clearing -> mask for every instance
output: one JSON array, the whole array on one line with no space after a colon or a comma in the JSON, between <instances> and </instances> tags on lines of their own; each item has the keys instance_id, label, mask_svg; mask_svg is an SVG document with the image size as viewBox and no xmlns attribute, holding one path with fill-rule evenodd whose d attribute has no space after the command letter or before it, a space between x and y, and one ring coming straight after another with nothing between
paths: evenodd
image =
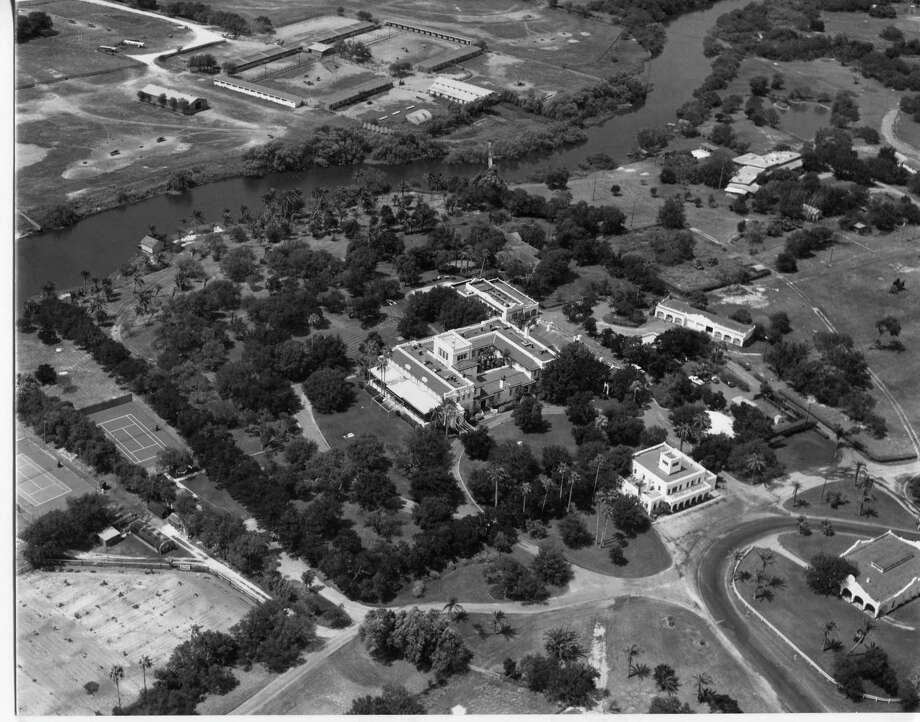
<instances>
[{"instance_id":1,"label":"clearing","mask_svg":"<svg viewBox=\"0 0 920 722\"><path fill-rule=\"evenodd\" d=\"M176 646L187 639L193 626L224 631L231 627L253 606L250 600L208 574L85 568L66 572L31 572L17 577L17 682L19 702L18 715L108 714L116 704L115 686L107 677L111 665L120 664L126 673L120 685L123 702L131 700L142 691L142 675L138 660L147 654L156 666L164 664ZM91 681L99 683L99 692L89 697L82 685Z\"/></svg>"}]
</instances>

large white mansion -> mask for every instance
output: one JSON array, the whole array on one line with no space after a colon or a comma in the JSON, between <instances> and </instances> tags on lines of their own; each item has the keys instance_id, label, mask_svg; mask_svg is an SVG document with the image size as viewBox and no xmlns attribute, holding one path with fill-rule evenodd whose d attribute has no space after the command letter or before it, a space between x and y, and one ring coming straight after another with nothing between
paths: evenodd
<instances>
[{"instance_id":1,"label":"large white mansion","mask_svg":"<svg viewBox=\"0 0 920 722\"><path fill-rule=\"evenodd\" d=\"M432 411L447 401L455 402L458 410L470 414L507 405L534 387L546 365L555 357L554 351L530 335L528 325L538 315L538 303L501 279L473 279L450 285L462 296L475 297L488 307L495 316L486 321L397 345L381 363L370 369L371 385L383 392L390 401L398 404L403 412L418 423L427 423Z\"/></svg>"},{"instance_id":2,"label":"large white mansion","mask_svg":"<svg viewBox=\"0 0 920 722\"><path fill-rule=\"evenodd\" d=\"M696 504L708 498L715 487L716 475L682 452L663 442L633 454L631 476L622 480L621 490L625 495L636 496L649 515L660 511L675 512Z\"/></svg>"}]
</instances>

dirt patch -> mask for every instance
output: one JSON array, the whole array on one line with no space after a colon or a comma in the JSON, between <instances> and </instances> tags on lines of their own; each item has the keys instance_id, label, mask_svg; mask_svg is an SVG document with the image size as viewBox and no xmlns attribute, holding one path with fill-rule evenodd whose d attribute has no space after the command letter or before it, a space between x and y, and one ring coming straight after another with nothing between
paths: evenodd
<instances>
[{"instance_id":1,"label":"dirt patch","mask_svg":"<svg viewBox=\"0 0 920 722\"><path fill-rule=\"evenodd\" d=\"M114 684L107 676L112 664L123 666L125 674L120 686L123 703L135 698L143 688L143 675L137 660L147 654L157 667L165 662L177 645L187 639L194 625L213 630L227 630L253 606L249 600L210 575L178 573L83 569L71 572L31 572L17 578L17 684L19 696L18 714L33 715L110 713L117 701ZM90 681L99 683L99 690L90 697L82 686Z\"/></svg>"},{"instance_id":2,"label":"dirt patch","mask_svg":"<svg viewBox=\"0 0 920 722\"><path fill-rule=\"evenodd\" d=\"M47 155L48 149L37 145L25 143L16 143L15 157L17 170L39 162Z\"/></svg>"}]
</instances>

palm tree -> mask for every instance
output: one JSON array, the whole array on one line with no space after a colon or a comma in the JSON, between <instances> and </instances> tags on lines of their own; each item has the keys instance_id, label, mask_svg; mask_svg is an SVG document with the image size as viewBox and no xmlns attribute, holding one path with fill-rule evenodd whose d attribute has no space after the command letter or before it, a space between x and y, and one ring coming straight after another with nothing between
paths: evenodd
<instances>
[{"instance_id":1,"label":"palm tree","mask_svg":"<svg viewBox=\"0 0 920 722\"><path fill-rule=\"evenodd\" d=\"M565 482L565 475L570 471L570 467L567 463L563 462L556 467L556 472L560 474L559 499L561 499Z\"/></svg>"},{"instance_id":2,"label":"palm tree","mask_svg":"<svg viewBox=\"0 0 920 722\"><path fill-rule=\"evenodd\" d=\"M627 678L634 676L635 667L633 663L635 657L637 657L640 653L640 649L637 644L632 644L625 650L627 665L626 665L628 673Z\"/></svg>"},{"instance_id":3,"label":"palm tree","mask_svg":"<svg viewBox=\"0 0 920 722\"><path fill-rule=\"evenodd\" d=\"M570 489L568 499L567 508L567 512L571 510L572 499L572 495L575 483L581 479L581 475L577 471L572 471L569 476L570 480Z\"/></svg>"},{"instance_id":4,"label":"palm tree","mask_svg":"<svg viewBox=\"0 0 920 722\"><path fill-rule=\"evenodd\" d=\"M860 644L864 644L869 633L875 626L871 620L866 619L861 627L857 629L853 639L854 643L852 647L847 651L847 655L850 655Z\"/></svg>"},{"instance_id":5,"label":"palm tree","mask_svg":"<svg viewBox=\"0 0 920 722\"><path fill-rule=\"evenodd\" d=\"M822 651L826 651L836 645L839 645L839 640L831 636L833 632L837 629L836 621L830 620L825 623L823 630L824 638Z\"/></svg>"},{"instance_id":6,"label":"palm tree","mask_svg":"<svg viewBox=\"0 0 920 722\"><path fill-rule=\"evenodd\" d=\"M453 401L445 400L434 410L434 415L439 425L443 425L446 437L451 429L456 428L459 416L458 410L456 405Z\"/></svg>"},{"instance_id":7,"label":"palm tree","mask_svg":"<svg viewBox=\"0 0 920 722\"><path fill-rule=\"evenodd\" d=\"M497 508L498 504L499 482L505 482L510 478L504 467L499 466L489 467L487 474L494 487L494 507Z\"/></svg>"},{"instance_id":8,"label":"palm tree","mask_svg":"<svg viewBox=\"0 0 920 722\"><path fill-rule=\"evenodd\" d=\"M751 476L759 478L767 466L766 461L763 456L759 451L752 451L746 458L744 461L744 468Z\"/></svg>"},{"instance_id":9,"label":"palm tree","mask_svg":"<svg viewBox=\"0 0 920 722\"><path fill-rule=\"evenodd\" d=\"M118 708L121 708L120 688L119 684L124 675L124 670L122 666L118 665L113 665L109 672L109 677L114 683L116 687L117 700L118 704L117 703Z\"/></svg>"},{"instance_id":10,"label":"palm tree","mask_svg":"<svg viewBox=\"0 0 920 722\"><path fill-rule=\"evenodd\" d=\"M606 460L606 457L602 454L596 455L592 461L596 466L595 476L593 485L592 496L596 494L599 475L599 471L601 467Z\"/></svg>"},{"instance_id":11,"label":"palm tree","mask_svg":"<svg viewBox=\"0 0 920 722\"><path fill-rule=\"evenodd\" d=\"M532 485L528 482L521 483L521 489L523 500L522 509L522 513L526 513L526 506L527 496L531 493L532 489Z\"/></svg>"},{"instance_id":12,"label":"palm tree","mask_svg":"<svg viewBox=\"0 0 920 722\"><path fill-rule=\"evenodd\" d=\"M793 490L792 503L793 508L797 507L798 503L797 495L802 486L801 482L797 481L793 481L792 486Z\"/></svg>"},{"instance_id":13,"label":"palm tree","mask_svg":"<svg viewBox=\"0 0 920 722\"><path fill-rule=\"evenodd\" d=\"M445 605L444 604L443 610L446 615L456 618L464 612L463 607L458 601L456 597L451 597Z\"/></svg>"},{"instance_id":14,"label":"palm tree","mask_svg":"<svg viewBox=\"0 0 920 722\"><path fill-rule=\"evenodd\" d=\"M153 665L152 661L149 656L145 655L139 660L139 664L142 670L143 680L144 694L145 699L147 695L146 671L152 667Z\"/></svg>"},{"instance_id":15,"label":"palm tree","mask_svg":"<svg viewBox=\"0 0 920 722\"><path fill-rule=\"evenodd\" d=\"M506 615L504 611L499 609L492 612L492 625L496 633L501 633L506 626Z\"/></svg>"},{"instance_id":16,"label":"palm tree","mask_svg":"<svg viewBox=\"0 0 920 722\"><path fill-rule=\"evenodd\" d=\"M692 424L689 422L683 422L675 425L675 432L680 440L679 449L681 452L685 441L693 435L694 431Z\"/></svg>"},{"instance_id":17,"label":"palm tree","mask_svg":"<svg viewBox=\"0 0 920 722\"><path fill-rule=\"evenodd\" d=\"M85 296L86 290L86 285L90 278L92 274L87 270L81 270L80 274L83 280L83 293Z\"/></svg>"},{"instance_id":18,"label":"palm tree","mask_svg":"<svg viewBox=\"0 0 920 722\"><path fill-rule=\"evenodd\" d=\"M757 552L761 562L761 574L766 574L766 568L775 561L775 555L773 551L769 549L758 549Z\"/></svg>"},{"instance_id":19,"label":"palm tree","mask_svg":"<svg viewBox=\"0 0 920 722\"><path fill-rule=\"evenodd\" d=\"M713 680L706 672L701 672L693 676L697 683L697 696L698 702L703 702L703 691L704 687L713 684Z\"/></svg>"},{"instance_id":20,"label":"palm tree","mask_svg":"<svg viewBox=\"0 0 920 722\"><path fill-rule=\"evenodd\" d=\"M538 475L537 480L544 491L544 498L541 507L541 515L545 509L545 505L547 501L548 495L554 484L553 480L545 474Z\"/></svg>"}]
</instances>

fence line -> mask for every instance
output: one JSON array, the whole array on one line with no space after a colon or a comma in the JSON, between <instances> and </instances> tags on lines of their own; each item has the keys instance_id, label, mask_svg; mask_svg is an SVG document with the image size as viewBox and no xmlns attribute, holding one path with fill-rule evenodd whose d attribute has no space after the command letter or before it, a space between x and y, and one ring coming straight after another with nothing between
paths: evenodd
<instances>
[{"instance_id":1,"label":"fence line","mask_svg":"<svg viewBox=\"0 0 920 722\"><path fill-rule=\"evenodd\" d=\"M836 687L840 687L835 679L830 675L816 662L780 631L751 605L739 592L736 585L736 573L739 566L753 549L753 546L748 546L736 560L731 572L731 586L733 591L742 604L810 665L827 681ZM889 703L901 703L900 698L883 698L863 692L862 698L878 702Z\"/></svg>"}]
</instances>

